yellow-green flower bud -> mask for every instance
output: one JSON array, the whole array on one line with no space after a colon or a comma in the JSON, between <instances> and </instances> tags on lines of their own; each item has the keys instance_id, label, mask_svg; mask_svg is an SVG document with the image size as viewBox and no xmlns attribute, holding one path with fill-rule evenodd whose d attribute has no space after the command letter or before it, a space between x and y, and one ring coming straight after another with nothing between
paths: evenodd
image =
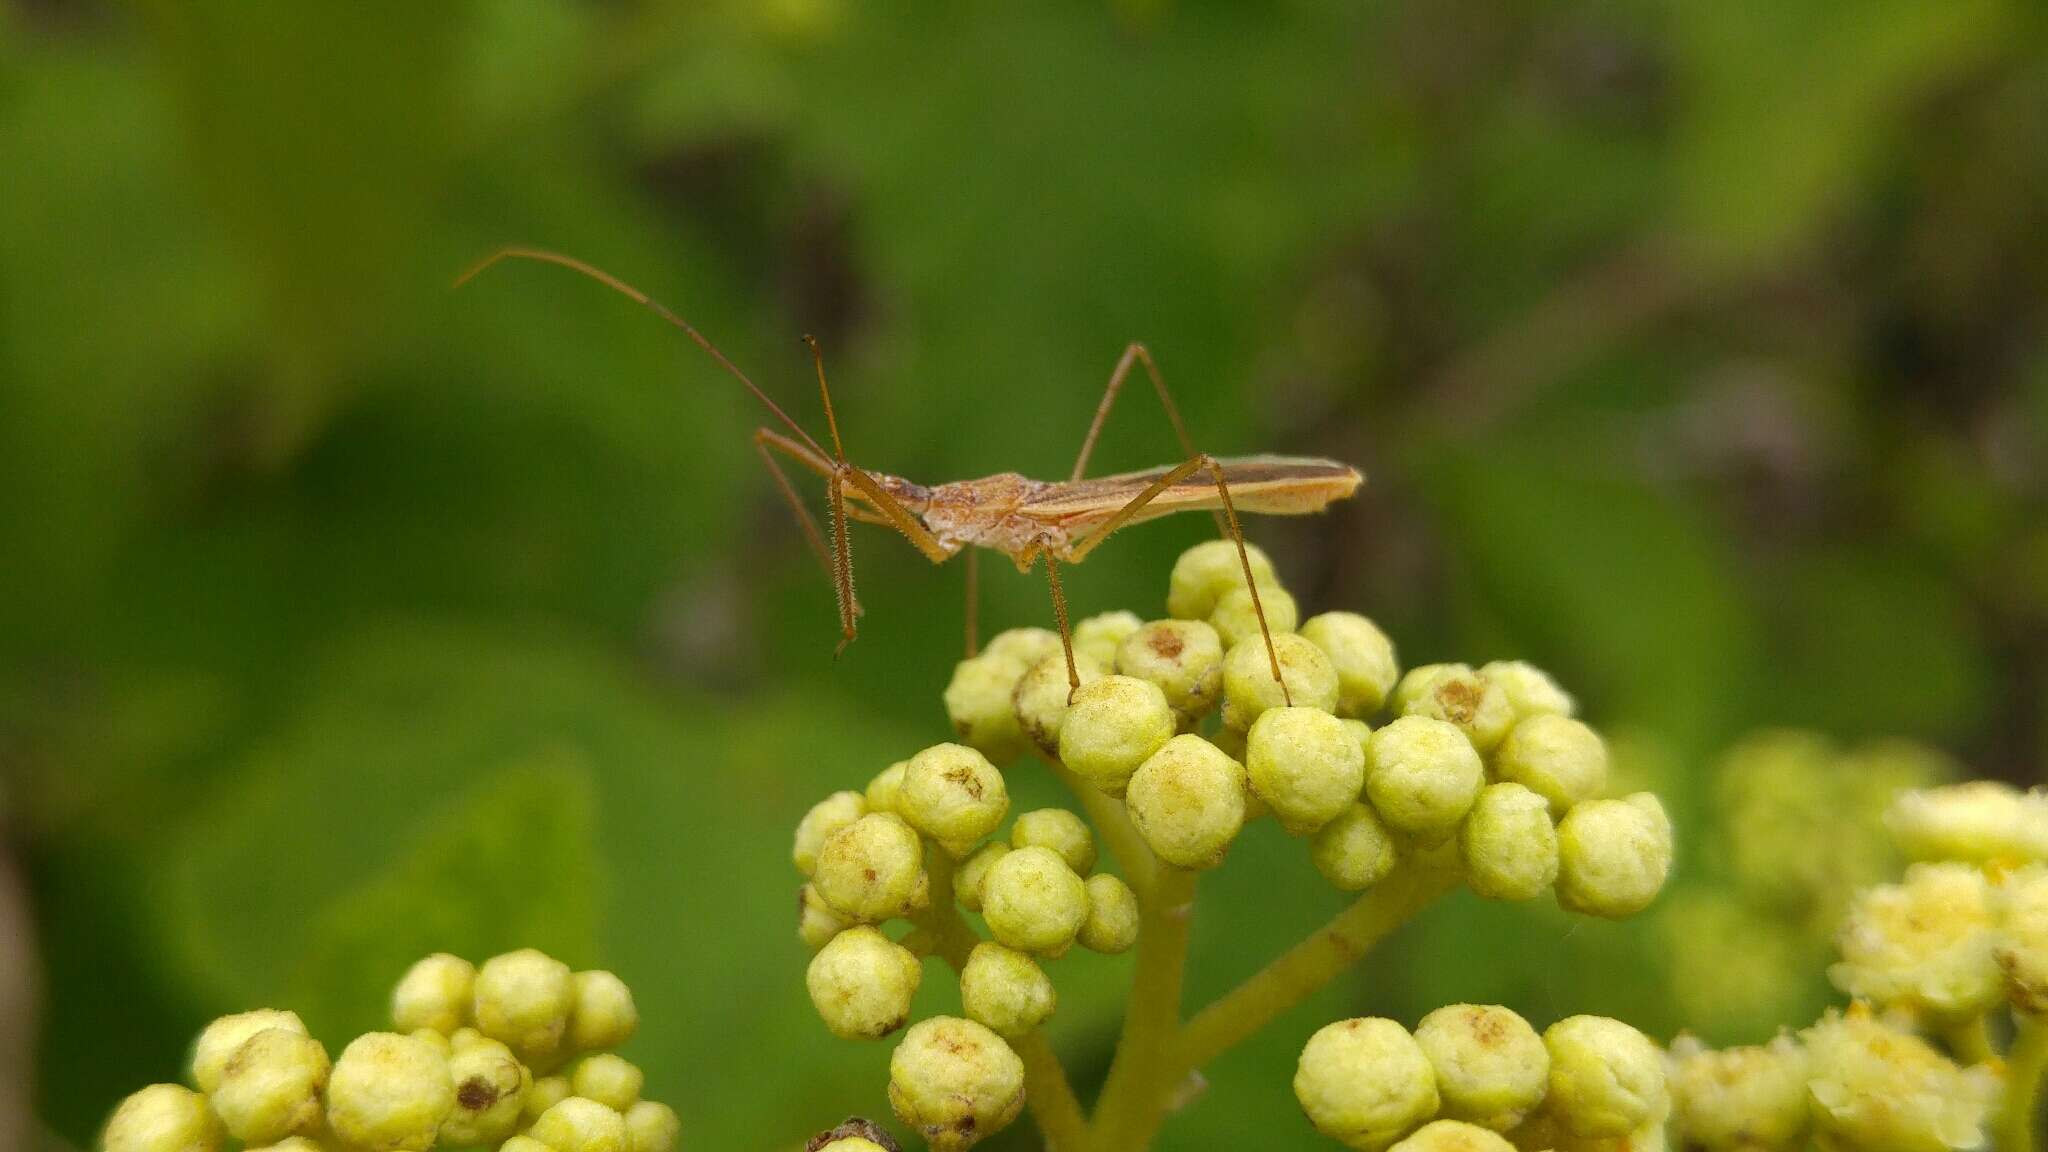
<instances>
[{"instance_id":1,"label":"yellow-green flower bud","mask_svg":"<svg viewBox=\"0 0 2048 1152\"><path fill-rule=\"evenodd\" d=\"M514 1135L506 1139L499 1147L498 1152L552 1152L551 1148L528 1135L522 1133Z\"/></svg>"},{"instance_id":2,"label":"yellow-green flower bud","mask_svg":"<svg viewBox=\"0 0 2048 1152\"><path fill-rule=\"evenodd\" d=\"M1584 723L1558 714L1540 713L1516 723L1496 752L1493 766L1501 779L1523 785L1546 798L1555 814L1561 815L1575 805L1601 794L1607 783L1609 764L1608 752L1602 738Z\"/></svg>"},{"instance_id":3,"label":"yellow-green flower bud","mask_svg":"<svg viewBox=\"0 0 2048 1152\"><path fill-rule=\"evenodd\" d=\"M1250 788L1272 809L1288 833L1296 835L1309 835L1356 803L1365 779L1364 753L1353 734L1332 714L1305 707L1279 707L1263 712L1248 732L1246 766Z\"/></svg>"},{"instance_id":4,"label":"yellow-green flower bud","mask_svg":"<svg viewBox=\"0 0 2048 1152\"><path fill-rule=\"evenodd\" d=\"M1414 1037L1435 1071L1443 1115L1499 1132L1512 1130L1542 1102L1548 1086L1550 1058L1543 1040L1521 1016L1504 1007L1459 1004L1441 1008L1422 1018Z\"/></svg>"},{"instance_id":5,"label":"yellow-green flower bud","mask_svg":"<svg viewBox=\"0 0 2048 1152\"><path fill-rule=\"evenodd\" d=\"M633 995L625 982L611 972L603 970L587 970L573 974L574 1000L569 1023L569 1038L572 1046L581 1051L591 1051L616 1047L630 1039L637 1030L639 1018Z\"/></svg>"},{"instance_id":6,"label":"yellow-green flower bud","mask_svg":"<svg viewBox=\"0 0 2048 1152\"><path fill-rule=\"evenodd\" d=\"M1228 648L1247 638L1260 635L1258 610L1263 609L1268 629L1275 634L1295 632L1299 619L1299 609L1294 597L1283 588L1262 583L1256 603L1250 590L1242 586L1225 591L1206 620L1217 632L1224 648Z\"/></svg>"},{"instance_id":7,"label":"yellow-green flower bud","mask_svg":"<svg viewBox=\"0 0 2048 1152\"><path fill-rule=\"evenodd\" d=\"M897 1117L920 1133L935 1152L958 1152L1004 1128L1016 1118L1024 1102L1024 1068L1021 1060L997 1034L975 1021L939 1015L913 1025L891 1056L888 1095Z\"/></svg>"},{"instance_id":8,"label":"yellow-green flower bud","mask_svg":"<svg viewBox=\"0 0 2048 1152\"><path fill-rule=\"evenodd\" d=\"M1318 831L1311 842L1311 861L1321 875L1334 886L1343 891L1362 891L1385 877L1397 862L1398 851L1391 833L1370 806L1354 802L1341 814Z\"/></svg>"},{"instance_id":9,"label":"yellow-green flower bud","mask_svg":"<svg viewBox=\"0 0 2048 1152\"><path fill-rule=\"evenodd\" d=\"M534 1078L523 1097L520 1123L529 1127L550 1109L572 1095L572 1089L568 1077L559 1075Z\"/></svg>"},{"instance_id":10,"label":"yellow-green flower bud","mask_svg":"<svg viewBox=\"0 0 2048 1152\"><path fill-rule=\"evenodd\" d=\"M1904 792L1895 799L1885 819L1903 853L1916 860L1954 860L1978 863L1999 861L2010 863L2048 859L2048 798L2036 793L2023 793L2001 781L1974 781L1950 786Z\"/></svg>"},{"instance_id":11,"label":"yellow-green flower bud","mask_svg":"<svg viewBox=\"0 0 2048 1152\"><path fill-rule=\"evenodd\" d=\"M295 1135L267 1145L247 1145L244 1152L327 1152L316 1139L305 1136Z\"/></svg>"},{"instance_id":12,"label":"yellow-green flower bud","mask_svg":"<svg viewBox=\"0 0 2048 1152\"><path fill-rule=\"evenodd\" d=\"M2003 887L2005 931L1995 955L2006 976L2009 995L2015 1011L2032 1016L2048 1015L2048 868L2032 866L2008 878Z\"/></svg>"},{"instance_id":13,"label":"yellow-green flower bud","mask_svg":"<svg viewBox=\"0 0 2048 1152\"><path fill-rule=\"evenodd\" d=\"M1060 734L1059 759L1101 791L1113 796L1122 796L1133 771L1175 734L1175 720L1164 695L1156 685L1132 677L1112 675L1082 686L1074 694Z\"/></svg>"},{"instance_id":14,"label":"yellow-green flower bud","mask_svg":"<svg viewBox=\"0 0 2048 1152\"><path fill-rule=\"evenodd\" d=\"M1488 1129L1454 1120L1438 1120L1426 1124L1412 1135L1393 1146L1392 1152L1515 1152L1514 1146L1504 1137Z\"/></svg>"},{"instance_id":15,"label":"yellow-green flower bud","mask_svg":"<svg viewBox=\"0 0 2048 1152\"><path fill-rule=\"evenodd\" d=\"M1027 738L1049 755L1057 755L1060 737L1073 689L1063 655L1054 655L1034 665L1019 681L1014 692L1013 704L1021 729ZM1107 667L1093 657L1077 651L1075 655L1075 673L1084 685L1100 679L1109 672Z\"/></svg>"},{"instance_id":16,"label":"yellow-green flower bud","mask_svg":"<svg viewBox=\"0 0 2048 1152\"><path fill-rule=\"evenodd\" d=\"M1116 655L1116 672L1150 682L1160 688L1179 722L1186 725L1208 714L1221 700L1225 645L1214 627L1199 620L1163 620L1146 623L1124 640Z\"/></svg>"},{"instance_id":17,"label":"yellow-green flower bud","mask_svg":"<svg viewBox=\"0 0 2048 1152\"><path fill-rule=\"evenodd\" d=\"M223 1142L220 1124L204 1096L181 1085L156 1084L135 1092L122 1101L108 1121L100 1143L105 1152L215 1152Z\"/></svg>"},{"instance_id":18,"label":"yellow-green flower bud","mask_svg":"<svg viewBox=\"0 0 2048 1152\"><path fill-rule=\"evenodd\" d=\"M804 1146L806 1152L899 1152L899 1147L894 1139L878 1125L861 1117L852 1117L838 1126L812 1137Z\"/></svg>"},{"instance_id":19,"label":"yellow-green flower bud","mask_svg":"<svg viewBox=\"0 0 2048 1152\"><path fill-rule=\"evenodd\" d=\"M638 1066L614 1054L602 1053L580 1060L571 1074L572 1091L577 1096L596 1101L624 1115L639 1099L644 1085L644 1074Z\"/></svg>"},{"instance_id":20,"label":"yellow-green flower bud","mask_svg":"<svg viewBox=\"0 0 2048 1152\"><path fill-rule=\"evenodd\" d=\"M1085 654L1104 668L1111 666L1122 643L1144 623L1137 614L1126 610L1115 610L1084 618L1074 626L1072 640L1077 659Z\"/></svg>"},{"instance_id":21,"label":"yellow-green flower bud","mask_svg":"<svg viewBox=\"0 0 2048 1152\"><path fill-rule=\"evenodd\" d=\"M792 855L795 865L802 874L809 877L815 873L818 855L825 840L834 833L858 820L868 812L867 802L862 793L847 790L836 792L814 805L799 822L796 830Z\"/></svg>"},{"instance_id":22,"label":"yellow-green flower bud","mask_svg":"<svg viewBox=\"0 0 2048 1152\"><path fill-rule=\"evenodd\" d=\"M479 1032L508 1046L524 1060L546 1059L559 1049L575 1002L575 980L568 966L534 949L523 949L488 959L479 969L474 984L474 1016Z\"/></svg>"},{"instance_id":23,"label":"yellow-green flower bud","mask_svg":"<svg viewBox=\"0 0 2048 1152\"><path fill-rule=\"evenodd\" d=\"M327 1053L317 1041L300 1032L285 1028L270 1028L253 1035L232 1053L210 1098L213 1108L230 1134L247 1144L265 1144L317 1129L322 1119L322 1094L331 1067Z\"/></svg>"},{"instance_id":24,"label":"yellow-green flower bud","mask_svg":"<svg viewBox=\"0 0 2048 1152\"><path fill-rule=\"evenodd\" d=\"M1516 711L1501 687L1463 664L1426 666L1410 672L1396 689L1401 714L1443 720L1458 726L1480 753L1490 753L1502 740L1516 721Z\"/></svg>"},{"instance_id":25,"label":"yellow-green flower bud","mask_svg":"<svg viewBox=\"0 0 2048 1152\"><path fill-rule=\"evenodd\" d=\"M820 851L814 884L828 906L842 915L859 922L878 922L910 913L917 903L923 874L922 843L916 831L902 818L890 813L871 813L828 837Z\"/></svg>"},{"instance_id":26,"label":"yellow-green flower bud","mask_svg":"<svg viewBox=\"0 0 2048 1152\"><path fill-rule=\"evenodd\" d=\"M259 1032L276 1027L304 1035L307 1029L296 1013L280 1010L261 1009L218 1017L202 1031L195 1044L191 1064L193 1081L203 1093L211 1093L217 1088L227 1063L241 1044Z\"/></svg>"},{"instance_id":27,"label":"yellow-green flower bud","mask_svg":"<svg viewBox=\"0 0 2048 1152\"><path fill-rule=\"evenodd\" d=\"M395 1028L407 1032L430 1028L446 1036L468 1023L472 1002L475 967L467 960L445 953L435 953L416 962L399 981L392 993L392 1017Z\"/></svg>"},{"instance_id":28,"label":"yellow-green flower bud","mask_svg":"<svg viewBox=\"0 0 2048 1152\"><path fill-rule=\"evenodd\" d=\"M413 1038L421 1040L433 1045L445 1056L451 1055L456 1047L451 1036L430 1028L421 1028L405 1033ZM473 1032L473 1029L464 1028L456 1031L463 1032Z\"/></svg>"},{"instance_id":29,"label":"yellow-green flower bud","mask_svg":"<svg viewBox=\"0 0 2048 1152\"><path fill-rule=\"evenodd\" d=\"M1354 718L1343 718L1341 722L1345 729L1352 737L1358 745L1362 756L1368 746L1373 729L1367 722Z\"/></svg>"},{"instance_id":30,"label":"yellow-green flower bud","mask_svg":"<svg viewBox=\"0 0 2048 1152\"><path fill-rule=\"evenodd\" d=\"M1042 847L1015 848L989 867L982 884L982 914L996 940L1012 948L1055 958L1069 948L1087 917L1089 904L1084 881L1053 850Z\"/></svg>"},{"instance_id":31,"label":"yellow-green flower bud","mask_svg":"<svg viewBox=\"0 0 2048 1152\"><path fill-rule=\"evenodd\" d=\"M813 1003L827 1028L842 1039L877 1039L899 1029L907 1022L913 999L921 981L923 967L915 955L874 928L862 926L840 933L811 960L805 980Z\"/></svg>"},{"instance_id":32,"label":"yellow-green flower bud","mask_svg":"<svg viewBox=\"0 0 2048 1152\"><path fill-rule=\"evenodd\" d=\"M1290 633L1275 633L1270 651L1278 656L1282 681L1274 680L1271 657L1264 638L1254 635L1229 648L1224 663L1224 697L1223 722L1229 727L1247 731L1264 711L1289 704L1335 713L1339 688L1336 669L1321 649L1303 637Z\"/></svg>"},{"instance_id":33,"label":"yellow-green flower bud","mask_svg":"<svg viewBox=\"0 0 2048 1152\"><path fill-rule=\"evenodd\" d=\"M1710 1152L1753 1152L1800 1147L1808 1127L1808 1057L1793 1038L1782 1035L1768 1045L1710 1051L1685 1035L1672 1045L1669 1075L1674 1121L1687 1146L1695 1145Z\"/></svg>"},{"instance_id":34,"label":"yellow-green flower bud","mask_svg":"<svg viewBox=\"0 0 2048 1152\"><path fill-rule=\"evenodd\" d=\"M1901 884L1876 886L1858 894L1836 938L1843 959L1828 970L1832 981L1848 995L1886 1007L1902 1006L1952 1021L1980 1015L2003 998L2004 980L1994 953L1999 927L1992 889L1980 870L1964 863L1912 865Z\"/></svg>"},{"instance_id":35,"label":"yellow-green flower bud","mask_svg":"<svg viewBox=\"0 0 2048 1152\"><path fill-rule=\"evenodd\" d=\"M1623 1137L1650 1121L1666 1103L1665 1060L1655 1044L1634 1028L1606 1017L1576 1016L1554 1023L1542 1036L1551 1061L1546 1109L1570 1131L1583 1138Z\"/></svg>"},{"instance_id":36,"label":"yellow-green flower bud","mask_svg":"<svg viewBox=\"0 0 2048 1152\"><path fill-rule=\"evenodd\" d=\"M1134 827L1160 859L1179 868L1204 869L1219 865L1242 828L1246 814L1247 781L1244 767L1198 735L1179 735L1168 742L1133 774L1124 804Z\"/></svg>"},{"instance_id":37,"label":"yellow-green flower bud","mask_svg":"<svg viewBox=\"0 0 2048 1152\"><path fill-rule=\"evenodd\" d=\"M1542 714L1552 714L1570 717L1576 714L1576 701L1546 673L1534 665L1523 661L1493 661L1479 667L1479 674L1500 687L1507 697L1519 720Z\"/></svg>"},{"instance_id":38,"label":"yellow-green flower bud","mask_svg":"<svg viewBox=\"0 0 2048 1152\"><path fill-rule=\"evenodd\" d=\"M436 1142L451 1147L500 1143L513 1134L521 1122L527 1094L533 1082L531 1074L506 1045L482 1037L452 1054L448 1064L449 1075L455 1087L455 1107L442 1122Z\"/></svg>"},{"instance_id":39,"label":"yellow-green flower bud","mask_svg":"<svg viewBox=\"0 0 2048 1152\"><path fill-rule=\"evenodd\" d=\"M372 1152L423 1152L434 1144L440 1124L455 1107L455 1092L447 1060L433 1045L407 1036L372 1032L350 1043L333 1065L327 1084L327 1121L334 1134L349 1145Z\"/></svg>"},{"instance_id":40,"label":"yellow-green flower bud","mask_svg":"<svg viewBox=\"0 0 2048 1152\"><path fill-rule=\"evenodd\" d=\"M1580 803L1558 825L1559 867L1556 889L1559 903L1569 910L1609 918L1627 917L1645 909L1660 892L1671 868L1673 849L1671 824L1656 796L1640 792L1628 798Z\"/></svg>"},{"instance_id":41,"label":"yellow-green flower bud","mask_svg":"<svg viewBox=\"0 0 2048 1152\"><path fill-rule=\"evenodd\" d=\"M1244 558L1240 559L1235 542L1228 540L1210 540L1188 549L1177 559L1170 575L1167 602L1168 614L1176 619L1199 620L1209 617L1225 593L1245 586L1244 565L1247 561L1261 591L1280 587L1276 571L1269 557L1255 545L1246 544Z\"/></svg>"},{"instance_id":42,"label":"yellow-green flower bud","mask_svg":"<svg viewBox=\"0 0 2048 1152\"><path fill-rule=\"evenodd\" d=\"M1027 662L1015 655L998 652L992 644L989 650L959 662L943 695L946 712L960 740L997 762L1008 763L1024 750L1025 742L1012 699L1019 682L1038 659Z\"/></svg>"},{"instance_id":43,"label":"yellow-green flower bud","mask_svg":"<svg viewBox=\"0 0 2048 1152\"><path fill-rule=\"evenodd\" d=\"M1085 877L1092 872L1096 864L1097 852L1092 831L1078 815L1065 809L1047 808L1024 813L1014 823L1011 835L1011 845L1016 848L1039 846L1051 849L1059 854L1076 874Z\"/></svg>"},{"instance_id":44,"label":"yellow-green flower bud","mask_svg":"<svg viewBox=\"0 0 2048 1152\"><path fill-rule=\"evenodd\" d=\"M1372 716L1382 707L1400 675L1394 644L1374 622L1358 613L1328 612L1312 618L1301 625L1300 634L1323 651L1337 672L1339 692L1337 712L1344 717Z\"/></svg>"},{"instance_id":45,"label":"yellow-green flower bud","mask_svg":"<svg viewBox=\"0 0 2048 1152\"><path fill-rule=\"evenodd\" d=\"M1129 886L1118 877L1102 872L1087 878L1085 885L1090 908L1076 939L1082 946L1097 953L1116 954L1125 951L1135 943L1139 924L1139 911L1135 895Z\"/></svg>"},{"instance_id":46,"label":"yellow-green flower bud","mask_svg":"<svg viewBox=\"0 0 2048 1152\"><path fill-rule=\"evenodd\" d=\"M1386 824L1428 842L1442 841L1453 833L1473 805L1485 781L1483 762L1464 732L1455 725L1439 719L1408 714L1374 731L1368 741L1366 761L1366 793Z\"/></svg>"},{"instance_id":47,"label":"yellow-green flower bud","mask_svg":"<svg viewBox=\"0 0 2048 1152\"><path fill-rule=\"evenodd\" d=\"M537 1120L527 1134L557 1152L626 1152L627 1136L624 1118L618 1112L595 1101L572 1095L553 1106Z\"/></svg>"},{"instance_id":48,"label":"yellow-green flower bud","mask_svg":"<svg viewBox=\"0 0 2048 1152\"><path fill-rule=\"evenodd\" d=\"M971 1019L1004 1036L1017 1036L1030 1032L1046 1020L1056 1008L1057 996L1053 984L1038 963L1029 955L992 942L976 944L960 973L960 992L964 1011Z\"/></svg>"},{"instance_id":49,"label":"yellow-green flower bud","mask_svg":"<svg viewBox=\"0 0 2048 1152\"><path fill-rule=\"evenodd\" d=\"M876 775L867 786L864 792L866 811L877 812L894 812L900 815L899 802L902 785L908 764L906 760L896 762Z\"/></svg>"},{"instance_id":50,"label":"yellow-green flower bud","mask_svg":"<svg viewBox=\"0 0 2048 1152\"><path fill-rule=\"evenodd\" d=\"M999 826L1010 806L1002 773L981 753L964 745L944 743L921 750L908 763L899 800L900 811L910 825L941 843L955 857L964 855Z\"/></svg>"},{"instance_id":51,"label":"yellow-green flower bud","mask_svg":"<svg viewBox=\"0 0 2048 1152\"><path fill-rule=\"evenodd\" d=\"M1302 1051L1293 1083L1295 1093L1308 1118L1320 1132L1362 1152L1380 1152L1435 1115L1440 1101L1433 1068L1413 1037L1395 1021L1377 1018L1357 1018L1330 1024L1313 1035Z\"/></svg>"},{"instance_id":52,"label":"yellow-green flower bud","mask_svg":"<svg viewBox=\"0 0 2048 1152\"><path fill-rule=\"evenodd\" d=\"M632 1105L624 1114L628 1152L673 1152L680 1134L680 1121L675 1111L666 1104L643 1100Z\"/></svg>"},{"instance_id":53,"label":"yellow-green flower bud","mask_svg":"<svg viewBox=\"0 0 2048 1152\"><path fill-rule=\"evenodd\" d=\"M807 882L799 890L798 937L814 953L841 932L852 926L853 922L839 914L823 901L813 884Z\"/></svg>"},{"instance_id":54,"label":"yellow-green flower bud","mask_svg":"<svg viewBox=\"0 0 2048 1152\"><path fill-rule=\"evenodd\" d=\"M960 865L955 875L955 895L961 905L971 911L979 912L982 908L982 893L988 870L1011 850L1009 845L999 841L992 841L984 845Z\"/></svg>"},{"instance_id":55,"label":"yellow-green flower bud","mask_svg":"<svg viewBox=\"0 0 2048 1152\"><path fill-rule=\"evenodd\" d=\"M1497 900L1529 900L1548 890L1557 878L1560 865L1559 839L1545 798L1518 783L1499 783L1484 788L1458 832L1467 885L1481 897Z\"/></svg>"},{"instance_id":56,"label":"yellow-green flower bud","mask_svg":"<svg viewBox=\"0 0 2048 1152\"><path fill-rule=\"evenodd\" d=\"M1005 630L992 637L983 648L980 654L1014 661L1028 668L1051 656L1063 654L1064 648L1057 632L1037 627L1024 627Z\"/></svg>"},{"instance_id":57,"label":"yellow-green flower bud","mask_svg":"<svg viewBox=\"0 0 2048 1152\"><path fill-rule=\"evenodd\" d=\"M1882 1025L1857 1007L1845 1015L1831 1010L1823 1020L1801 1034L1810 1058L1808 1093L1814 1127L1828 1146L1867 1152L1942 1152L1983 1147L1987 1117L1999 1089L1996 1075L1986 1068L1962 1070L1918 1037Z\"/></svg>"}]
</instances>

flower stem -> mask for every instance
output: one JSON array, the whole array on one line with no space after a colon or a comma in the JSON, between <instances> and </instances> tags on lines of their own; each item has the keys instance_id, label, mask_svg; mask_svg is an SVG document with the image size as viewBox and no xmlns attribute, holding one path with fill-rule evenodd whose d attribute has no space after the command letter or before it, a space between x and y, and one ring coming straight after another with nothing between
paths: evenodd
<instances>
[{"instance_id":1,"label":"flower stem","mask_svg":"<svg viewBox=\"0 0 2048 1152\"><path fill-rule=\"evenodd\" d=\"M1986 1016L1980 1015L1968 1020L1951 1025L1943 1031L1943 1037L1957 1061L1966 1065L1988 1064L1995 1059L1995 1053L1991 1043Z\"/></svg>"},{"instance_id":2,"label":"flower stem","mask_svg":"<svg viewBox=\"0 0 2048 1152\"><path fill-rule=\"evenodd\" d=\"M1178 1057L1182 993L1196 873L1158 865L1149 895L1141 900L1136 969L1122 1033L1097 1109L1093 1132L1095 1148L1120 1152L1147 1148L1164 1119L1168 1105L1187 1066Z\"/></svg>"},{"instance_id":3,"label":"flower stem","mask_svg":"<svg viewBox=\"0 0 2048 1152\"><path fill-rule=\"evenodd\" d=\"M1997 1145L2001 1152L2034 1152L2037 1146L2035 1129L2044 1074L2048 1074L2048 1019L2023 1015L2019 1017L2014 1042L2006 1057L2007 1084Z\"/></svg>"},{"instance_id":4,"label":"flower stem","mask_svg":"<svg viewBox=\"0 0 2048 1152\"><path fill-rule=\"evenodd\" d=\"M1147 899L1155 881L1156 863L1149 847L1138 834L1121 804L1081 778L1056 758L1044 755L1041 751L1040 756L1075 796L1087 813L1089 821L1117 861L1124 878L1141 902Z\"/></svg>"}]
</instances>

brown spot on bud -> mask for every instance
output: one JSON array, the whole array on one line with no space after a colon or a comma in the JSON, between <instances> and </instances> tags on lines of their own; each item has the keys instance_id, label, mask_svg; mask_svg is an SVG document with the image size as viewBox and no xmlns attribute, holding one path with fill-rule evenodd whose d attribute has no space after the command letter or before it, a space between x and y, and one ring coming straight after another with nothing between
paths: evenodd
<instances>
[{"instance_id":1,"label":"brown spot on bud","mask_svg":"<svg viewBox=\"0 0 2048 1152\"><path fill-rule=\"evenodd\" d=\"M480 1112L489 1108L497 1102L500 1094L497 1087L481 1076L473 1076L464 1080L457 1089L457 1101L465 1111Z\"/></svg>"},{"instance_id":2,"label":"brown spot on bud","mask_svg":"<svg viewBox=\"0 0 2048 1152\"><path fill-rule=\"evenodd\" d=\"M1152 633L1149 639L1149 643L1154 652L1162 658L1171 660L1176 658L1184 651L1184 642L1176 630L1162 629Z\"/></svg>"}]
</instances>

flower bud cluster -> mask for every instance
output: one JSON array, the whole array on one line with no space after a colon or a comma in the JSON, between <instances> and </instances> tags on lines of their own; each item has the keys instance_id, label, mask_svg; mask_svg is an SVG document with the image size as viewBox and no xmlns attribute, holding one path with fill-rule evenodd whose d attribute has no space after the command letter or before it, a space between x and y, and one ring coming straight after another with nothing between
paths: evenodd
<instances>
[{"instance_id":1,"label":"flower bud cluster","mask_svg":"<svg viewBox=\"0 0 2048 1152\"><path fill-rule=\"evenodd\" d=\"M491 958L479 967L452 955L432 954L412 966L391 995L393 1030L357 1036L333 1060L293 1012L267 1009L220 1017L195 1042L190 1067L192 1085L153 1084L123 1100L107 1123L102 1142L106 1152L213 1152L230 1139L247 1148L300 1152L422 1152L437 1147L492 1147L514 1152L673 1152L681 1126L673 1109L641 1098L644 1078L638 1067L608 1051L631 1037L639 1022L631 991L609 971L578 971L531 948Z\"/></svg>"},{"instance_id":2,"label":"flower bud cluster","mask_svg":"<svg viewBox=\"0 0 2048 1152\"><path fill-rule=\"evenodd\" d=\"M1519 1014L1500 1006L1452 1005L1425 1016L1412 1034L1395 1021L1370 1017L1340 1021L1315 1032L1301 1052L1294 1083L1297 1099L1318 1131L1362 1152L1392 1148L1405 1152L1457 1149L1503 1152L1516 1148L1570 1150L1660 1148L1671 1106L1664 1055L1648 1038L1625 1024L1604 1017L1581 1016L1559 1021L1540 1035Z\"/></svg>"}]
</instances>

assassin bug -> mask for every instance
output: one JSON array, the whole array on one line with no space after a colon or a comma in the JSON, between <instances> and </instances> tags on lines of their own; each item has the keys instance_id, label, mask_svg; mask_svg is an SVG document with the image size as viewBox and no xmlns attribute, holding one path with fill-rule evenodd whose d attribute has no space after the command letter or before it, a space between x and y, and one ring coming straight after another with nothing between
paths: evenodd
<instances>
[{"instance_id":1,"label":"assassin bug","mask_svg":"<svg viewBox=\"0 0 2048 1152\"><path fill-rule=\"evenodd\" d=\"M936 565L967 550L969 591L967 633L970 656L974 648L975 547L1001 551L1024 573L1044 559L1071 687L1079 686L1058 564L1078 563L1119 528L1179 511L1210 510L1236 547L1275 679L1289 698L1238 522L1238 510L1272 514L1310 514L1352 494L1364 478L1351 466L1325 459L1271 455L1218 459L1196 450L1150 353L1140 342L1128 345L1111 376L1067 482L1037 481L1013 472L931 486L849 464L843 447L817 341L805 336L815 366L832 447L830 454L696 328L645 292L575 257L541 249L508 246L489 255L456 277L458 288L500 261L515 259L555 264L584 275L631 299L686 334L760 401L793 436L764 426L754 432L754 445L835 587L841 630L840 651L855 638L861 610L853 582L847 525L849 518L894 529ZM1086 466L1107 417L1133 365L1144 366L1185 454L1181 464L1085 480ZM777 459L778 452L826 480L832 523L830 545Z\"/></svg>"}]
</instances>

